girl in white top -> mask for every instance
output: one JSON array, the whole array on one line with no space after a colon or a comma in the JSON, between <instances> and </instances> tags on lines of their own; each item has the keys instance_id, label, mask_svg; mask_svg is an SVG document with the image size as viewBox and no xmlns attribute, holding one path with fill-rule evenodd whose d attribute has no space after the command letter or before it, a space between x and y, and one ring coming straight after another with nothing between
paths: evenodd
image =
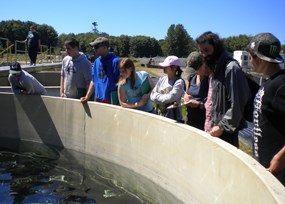
<instances>
[{"instance_id":1,"label":"girl in white top","mask_svg":"<svg viewBox=\"0 0 285 204\"><path fill-rule=\"evenodd\" d=\"M182 121L181 105L181 99L184 92L184 81L181 77L182 71L180 67L180 61L178 57L174 56L169 56L161 63L158 64L163 67L164 71L167 75L167 76L160 77L150 96L151 100L157 105L156 108L158 114L168 118L176 120L180 122Z\"/></svg>"}]
</instances>

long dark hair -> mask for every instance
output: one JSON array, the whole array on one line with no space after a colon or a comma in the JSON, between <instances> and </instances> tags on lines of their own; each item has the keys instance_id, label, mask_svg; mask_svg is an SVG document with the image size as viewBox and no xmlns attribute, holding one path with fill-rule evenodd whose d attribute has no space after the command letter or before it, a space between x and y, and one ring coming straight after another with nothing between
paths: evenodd
<instances>
[{"instance_id":1,"label":"long dark hair","mask_svg":"<svg viewBox=\"0 0 285 204\"><path fill-rule=\"evenodd\" d=\"M210 31L208 31L202 34L195 40L198 45L205 44L203 43L208 43L214 47L214 50L213 57L215 60L218 59L225 50L224 46L224 42L222 41L218 35ZM211 66L211 64L207 64L210 66Z\"/></svg>"},{"instance_id":2,"label":"long dark hair","mask_svg":"<svg viewBox=\"0 0 285 204\"><path fill-rule=\"evenodd\" d=\"M182 72L183 72L180 67L181 66L177 66L176 70L175 75L177 78L181 78Z\"/></svg>"}]
</instances>

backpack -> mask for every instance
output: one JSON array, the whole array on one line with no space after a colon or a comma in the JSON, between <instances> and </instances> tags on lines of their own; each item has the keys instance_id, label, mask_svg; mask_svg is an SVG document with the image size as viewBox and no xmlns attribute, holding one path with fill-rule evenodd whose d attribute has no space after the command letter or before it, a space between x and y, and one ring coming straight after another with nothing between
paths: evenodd
<instances>
[{"instance_id":1,"label":"backpack","mask_svg":"<svg viewBox=\"0 0 285 204\"><path fill-rule=\"evenodd\" d=\"M255 95L256 95L260 87L260 85L256 82L255 81L252 75L244 72L246 80L248 84L250 90L251 96L248 100L244 108L244 111L243 116L245 120L249 122L253 122L253 118L254 102ZM226 66L232 61L236 61L239 66L239 64L236 60L231 57L228 57L227 61L226 59Z\"/></svg>"}]
</instances>

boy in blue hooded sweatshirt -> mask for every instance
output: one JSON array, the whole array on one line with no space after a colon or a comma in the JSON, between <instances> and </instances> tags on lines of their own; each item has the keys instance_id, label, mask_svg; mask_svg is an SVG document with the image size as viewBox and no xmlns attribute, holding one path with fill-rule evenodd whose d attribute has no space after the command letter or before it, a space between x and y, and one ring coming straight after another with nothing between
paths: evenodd
<instances>
[{"instance_id":1,"label":"boy in blue hooded sweatshirt","mask_svg":"<svg viewBox=\"0 0 285 204\"><path fill-rule=\"evenodd\" d=\"M89 89L86 95L80 99L82 103L87 102L92 94L95 93L96 102L108 103L109 105L111 102L111 92L117 92L117 83L119 79L120 74L118 69L119 59L113 52L109 52L109 42L107 38L103 37L100 37L90 44L93 48L95 52L95 56L98 56L94 63L92 70L92 81L90 82Z\"/></svg>"}]
</instances>

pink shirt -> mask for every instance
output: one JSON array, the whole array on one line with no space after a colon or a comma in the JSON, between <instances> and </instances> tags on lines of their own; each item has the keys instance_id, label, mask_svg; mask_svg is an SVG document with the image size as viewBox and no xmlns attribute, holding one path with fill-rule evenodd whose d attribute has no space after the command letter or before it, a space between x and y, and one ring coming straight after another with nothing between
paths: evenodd
<instances>
[{"instance_id":1,"label":"pink shirt","mask_svg":"<svg viewBox=\"0 0 285 204\"><path fill-rule=\"evenodd\" d=\"M208 132L212 129L211 122L212 105L212 98L213 82L213 77L212 73L209 77L209 87L207 99L205 103L206 116L204 129L205 129L206 132Z\"/></svg>"}]
</instances>

